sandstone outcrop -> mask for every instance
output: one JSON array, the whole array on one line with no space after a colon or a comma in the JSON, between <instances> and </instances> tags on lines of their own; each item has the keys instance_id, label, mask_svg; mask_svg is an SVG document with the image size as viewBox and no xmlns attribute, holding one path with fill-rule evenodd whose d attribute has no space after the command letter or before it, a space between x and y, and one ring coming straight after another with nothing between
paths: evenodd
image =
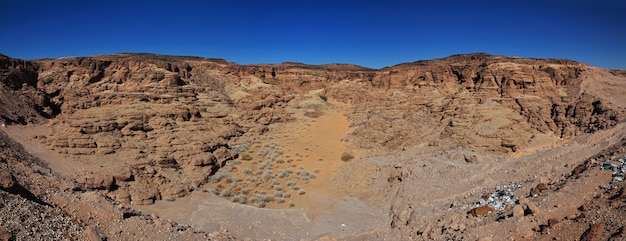
<instances>
[{"instance_id":1,"label":"sandstone outcrop","mask_svg":"<svg viewBox=\"0 0 626 241\"><path fill-rule=\"evenodd\" d=\"M448 58L397 65L378 71L374 77L355 84L344 94L333 92L335 97L356 103L350 115L355 129L352 140L367 148L382 148L394 150L417 144L445 147L469 147L481 152L511 153L527 147L544 135L556 138L567 138L613 126L624 119L624 113L618 101L611 102L596 93L587 93L585 89L581 89L581 84L589 82L588 76L597 74L597 69L573 61L549 59L529 59L476 54L452 56ZM612 75L605 70L604 74Z\"/></svg>"},{"instance_id":2,"label":"sandstone outcrop","mask_svg":"<svg viewBox=\"0 0 626 241\"><path fill-rule=\"evenodd\" d=\"M117 54L99 56L26 61L0 56L0 124L44 124L50 132L35 138L47 147L84 167L84 171L72 177L79 186L67 181L60 182L59 187L50 187L59 180L47 169L37 167L32 176L44 176L36 183L30 182L12 167L26 165L39 166L43 163L24 163L0 157L0 183L3 198L71 206L70 198L79 195L84 203L92 195L105 195L120 203L150 204L158 200L174 200L189 194L222 173L220 168L234 168L228 163L239 159L238 147L252 144L267 131L283 123L293 121L296 111L308 118L318 118L336 100L351 104L346 114L351 122L351 132L345 138L346 143L358 150L359 157L383 155L365 178L364 191L374 182L386 195L365 197L379 201L389 216L390 228L402 234L423 235L433 238L474 229L492 219L510 223L549 215L548 208L527 200L505 211L515 218L506 218L498 207L463 208L471 196L480 195L477 186L502 184L478 173L525 176L532 180L536 161L523 159L507 166L498 166L503 160L520 157L566 143L575 143L581 135L608 129L624 121L626 104L626 78L623 71L608 71L573 61L557 59L530 59L479 54L457 55L446 58L402 64L378 70L343 64L309 65L298 63L240 65L219 59L166 56L147 54ZM564 166L560 159L572 156L568 153L538 156L543 173L567 168L566 178L585 178L581 173L592 169L590 165L568 162ZM541 199L560 189L559 184L547 179L533 181L521 195L539 195ZM540 221L547 224L540 227L520 227L519 231L526 240L534 234L528 230L565 227L568 221L552 217ZM117 221L138 215L123 208L109 208ZM87 229L87 235L116 237L116 230ZM447 210L443 216L424 216L424 211ZM56 198L45 187L62 195ZM0 147L14 144L0 141ZM455 194L446 194L445 190L457 190ZM448 202L451 197L462 200ZM385 161L395 162L387 167Z\"/></svg>"},{"instance_id":3,"label":"sandstone outcrop","mask_svg":"<svg viewBox=\"0 0 626 241\"><path fill-rule=\"evenodd\" d=\"M483 154L509 155L545 145L545 141L571 137L612 127L625 118L623 104L581 87L591 81L588 77L599 73L619 79L619 73L597 69L574 61L553 59L528 59L481 54L457 55L442 59L402 64L378 70L343 64L315 65L288 63L273 65L240 65L219 59L165 56L146 54L117 54L100 56L26 61L0 56L0 109L0 118L7 124L40 123L48 118L51 132L39 139L56 152L81 159L92 171L75 178L84 188L98 190L120 201L147 204L159 199L171 199L183 196L204 183L221 167L239 155L229 146L242 136L262 134L273 123L289 122L293 119L288 108L307 109L308 116L315 117L324 106L301 97L315 93L324 99L330 97L354 105L348 114L354 131L345 138L357 147L383 153L420 145L432 146L447 149L461 148L468 154L457 155L459 161L474 163L484 162Z\"/></svg>"}]
</instances>

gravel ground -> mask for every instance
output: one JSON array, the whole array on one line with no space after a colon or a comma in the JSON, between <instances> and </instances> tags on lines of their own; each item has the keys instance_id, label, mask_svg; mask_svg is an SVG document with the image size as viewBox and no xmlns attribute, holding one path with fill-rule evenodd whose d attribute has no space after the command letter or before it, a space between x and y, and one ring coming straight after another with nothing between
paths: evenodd
<instances>
[{"instance_id":1,"label":"gravel ground","mask_svg":"<svg viewBox=\"0 0 626 241\"><path fill-rule=\"evenodd\" d=\"M60 210L50 206L42 205L19 196L0 190L0 209L2 213L0 216L0 239L6 239L6 238L18 240L85 240L81 227L70 218L62 214Z\"/></svg>"}]
</instances>

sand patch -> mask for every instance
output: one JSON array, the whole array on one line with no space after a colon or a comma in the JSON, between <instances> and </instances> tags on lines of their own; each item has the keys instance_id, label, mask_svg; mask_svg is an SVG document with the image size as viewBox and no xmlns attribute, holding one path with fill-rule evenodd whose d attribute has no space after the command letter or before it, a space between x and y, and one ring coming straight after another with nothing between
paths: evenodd
<instances>
[{"instance_id":1,"label":"sand patch","mask_svg":"<svg viewBox=\"0 0 626 241\"><path fill-rule=\"evenodd\" d=\"M307 117L304 110L296 110L293 115L297 120L291 123L282 123L271 126L271 130L247 143L243 143L235 147L240 153L240 159L233 161L216 173L210 182L203 187L207 190L234 202L261 207L280 209L285 208L306 208L318 212L331 209L334 204L343 197L345 193L329 187L329 183L334 179L337 171L345 162L341 160L342 153L351 152L342 140L349 131L350 122L344 114L350 106L337 102L331 102L327 109L317 118Z\"/></svg>"},{"instance_id":2,"label":"sand patch","mask_svg":"<svg viewBox=\"0 0 626 241\"><path fill-rule=\"evenodd\" d=\"M36 125L20 126L14 125L1 129L6 133L14 140L21 144L27 152L42 160L54 171L66 177L74 176L86 170L83 164L68 157L64 157L57 153L44 147L36 138L40 136L45 136L49 131L50 126L44 125Z\"/></svg>"}]
</instances>

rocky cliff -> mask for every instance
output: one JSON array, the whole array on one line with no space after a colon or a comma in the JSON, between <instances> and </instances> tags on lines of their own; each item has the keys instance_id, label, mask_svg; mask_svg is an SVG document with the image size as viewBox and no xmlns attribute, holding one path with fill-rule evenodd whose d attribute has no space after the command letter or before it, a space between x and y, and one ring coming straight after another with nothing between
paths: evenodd
<instances>
[{"instance_id":1,"label":"rocky cliff","mask_svg":"<svg viewBox=\"0 0 626 241\"><path fill-rule=\"evenodd\" d=\"M383 147L393 150L418 144L422 144L446 147L465 147L482 151L497 152L513 152L533 144L534 139L545 136L567 138L613 126L624 118L623 103L619 100L608 100L602 92L594 92L580 87L593 84L598 79L617 79L622 84L617 86L623 90L623 79L608 72L572 61L553 59L530 59L474 54L453 56L443 59L403 64L380 70L371 78L356 82L357 87L347 89L358 93L344 95L338 91L335 96L354 102L355 107L350 115L354 121L354 140L361 146L370 148Z\"/></svg>"},{"instance_id":2,"label":"rocky cliff","mask_svg":"<svg viewBox=\"0 0 626 241\"><path fill-rule=\"evenodd\" d=\"M317 102L305 100L302 96L312 90L320 90L320 97L336 99L353 105L348 114L354 131L345 138L355 147L382 153L420 146L430 146L448 150L457 149L466 154L457 157L470 162L483 162L482 156L508 156L545 145L550 140L568 138L611 127L624 120L626 103L619 98L606 98L604 90L594 89L594 81L610 82L623 89L626 82L622 75L568 60L515 58L482 54L457 55L442 59L402 64L378 70L343 64L319 65L314 66L297 63L286 63L275 65L239 65L219 59L165 56L146 54L118 54L101 56L25 61L0 55L0 117L5 124L49 123L51 132L38 138L56 152L72 157L78 156L91 170L74 177L83 187L100 191L121 202L147 204L160 199L174 199L185 195L207 181L221 166L239 156L232 146L242 138L262 134L271 124L292 121L288 108L304 109L313 114L325 107Z\"/></svg>"}]
</instances>

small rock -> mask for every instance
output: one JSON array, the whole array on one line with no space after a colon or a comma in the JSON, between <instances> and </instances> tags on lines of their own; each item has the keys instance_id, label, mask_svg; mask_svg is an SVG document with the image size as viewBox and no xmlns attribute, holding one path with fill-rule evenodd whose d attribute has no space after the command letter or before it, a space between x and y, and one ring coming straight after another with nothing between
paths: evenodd
<instances>
[{"instance_id":1,"label":"small rock","mask_svg":"<svg viewBox=\"0 0 626 241\"><path fill-rule=\"evenodd\" d=\"M432 230L431 231L429 234L429 238L434 240L438 240L441 236L442 233L441 230L442 229L436 228Z\"/></svg>"},{"instance_id":2,"label":"small rock","mask_svg":"<svg viewBox=\"0 0 626 241\"><path fill-rule=\"evenodd\" d=\"M479 206L481 207L477 207L470 210L470 212L473 216L477 217L479 216L483 216L487 215L487 214L495 211L495 209L489 206Z\"/></svg>"},{"instance_id":3,"label":"small rock","mask_svg":"<svg viewBox=\"0 0 626 241\"><path fill-rule=\"evenodd\" d=\"M619 208L621 203L619 200L614 200L610 202L609 205L613 208Z\"/></svg>"},{"instance_id":4,"label":"small rock","mask_svg":"<svg viewBox=\"0 0 626 241\"><path fill-rule=\"evenodd\" d=\"M97 230L93 227L87 227L84 231L85 235L87 236L89 240L94 241L101 241L103 240L101 236L98 234Z\"/></svg>"},{"instance_id":5,"label":"small rock","mask_svg":"<svg viewBox=\"0 0 626 241\"><path fill-rule=\"evenodd\" d=\"M530 190L531 197L532 196L536 196L542 192L544 190L546 190L550 187L545 183L540 183L535 187Z\"/></svg>"},{"instance_id":6,"label":"small rock","mask_svg":"<svg viewBox=\"0 0 626 241\"><path fill-rule=\"evenodd\" d=\"M516 205L515 207L514 205L513 212L513 216L516 217L523 217L524 215L524 210L522 206L520 205Z\"/></svg>"},{"instance_id":7,"label":"small rock","mask_svg":"<svg viewBox=\"0 0 626 241\"><path fill-rule=\"evenodd\" d=\"M586 166L583 164L579 164L581 165L576 166L572 172L572 175L577 175L581 173L586 170Z\"/></svg>"},{"instance_id":8,"label":"small rock","mask_svg":"<svg viewBox=\"0 0 626 241\"><path fill-rule=\"evenodd\" d=\"M547 190L549 188L548 184L544 183L539 183L535 188L539 190L540 191Z\"/></svg>"},{"instance_id":9,"label":"small rock","mask_svg":"<svg viewBox=\"0 0 626 241\"><path fill-rule=\"evenodd\" d=\"M7 189L13 188L15 185L15 181L13 176L7 171L3 170L1 171L0 172L0 188Z\"/></svg>"},{"instance_id":10,"label":"small rock","mask_svg":"<svg viewBox=\"0 0 626 241\"><path fill-rule=\"evenodd\" d=\"M587 211L589 209L587 205L585 204L584 204L577 209L580 211Z\"/></svg>"},{"instance_id":11,"label":"small rock","mask_svg":"<svg viewBox=\"0 0 626 241\"><path fill-rule=\"evenodd\" d=\"M536 197L536 196L540 194L540 191L539 190L535 188L531 188L530 192L530 196Z\"/></svg>"},{"instance_id":12,"label":"small rock","mask_svg":"<svg viewBox=\"0 0 626 241\"><path fill-rule=\"evenodd\" d=\"M476 154L464 154L464 160L468 163L476 164L477 163L481 163L482 161L481 157L480 159Z\"/></svg>"},{"instance_id":13,"label":"small rock","mask_svg":"<svg viewBox=\"0 0 626 241\"><path fill-rule=\"evenodd\" d=\"M14 237L13 237L12 233L8 230L2 227L0 227L0 240L5 241L9 240L13 240Z\"/></svg>"},{"instance_id":14,"label":"small rock","mask_svg":"<svg viewBox=\"0 0 626 241\"><path fill-rule=\"evenodd\" d=\"M540 211L539 210L534 204L535 203L530 202L529 201L526 205L530 213L535 214L536 214Z\"/></svg>"},{"instance_id":15,"label":"small rock","mask_svg":"<svg viewBox=\"0 0 626 241\"><path fill-rule=\"evenodd\" d=\"M561 221L557 218L551 218L549 219L548 220L548 227L552 227L560 222Z\"/></svg>"},{"instance_id":16,"label":"small rock","mask_svg":"<svg viewBox=\"0 0 626 241\"><path fill-rule=\"evenodd\" d=\"M454 229L457 231L464 232L467 228L468 227L464 224L460 224L459 226L458 224L458 229Z\"/></svg>"},{"instance_id":17,"label":"small rock","mask_svg":"<svg viewBox=\"0 0 626 241\"><path fill-rule=\"evenodd\" d=\"M600 224L592 224L588 230L582 235L580 240L583 241L596 241L600 240L601 237L604 230L604 224L602 223L598 223Z\"/></svg>"},{"instance_id":18,"label":"small rock","mask_svg":"<svg viewBox=\"0 0 626 241\"><path fill-rule=\"evenodd\" d=\"M533 237L535 233L535 232L531 230L527 230L526 232L522 234L522 238L527 239L531 239L531 237Z\"/></svg>"}]
</instances>

